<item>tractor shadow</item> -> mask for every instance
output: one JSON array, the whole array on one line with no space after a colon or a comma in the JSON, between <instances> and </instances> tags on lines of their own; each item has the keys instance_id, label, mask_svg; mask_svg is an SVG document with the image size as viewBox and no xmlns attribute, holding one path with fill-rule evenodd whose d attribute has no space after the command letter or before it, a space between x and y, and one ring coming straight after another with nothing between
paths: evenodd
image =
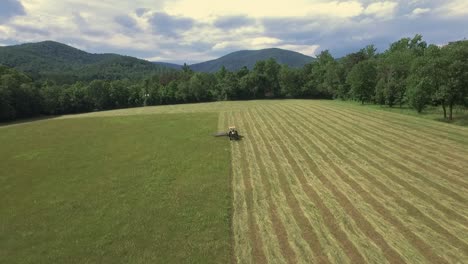
<instances>
[{"instance_id":1,"label":"tractor shadow","mask_svg":"<svg viewBox=\"0 0 468 264\"><path fill-rule=\"evenodd\" d=\"M237 141L242 141L244 137L243 135L239 135L238 138L239 139L233 139L229 141L239 142Z\"/></svg>"}]
</instances>

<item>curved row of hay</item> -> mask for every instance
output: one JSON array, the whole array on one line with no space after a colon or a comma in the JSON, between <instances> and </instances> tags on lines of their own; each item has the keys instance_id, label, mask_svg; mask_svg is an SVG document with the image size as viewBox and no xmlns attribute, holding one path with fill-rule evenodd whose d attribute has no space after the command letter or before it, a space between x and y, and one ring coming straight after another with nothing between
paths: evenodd
<instances>
[{"instance_id":1,"label":"curved row of hay","mask_svg":"<svg viewBox=\"0 0 468 264\"><path fill-rule=\"evenodd\" d=\"M240 128L243 140L232 144L233 174L233 203L234 255L238 263L290 263L294 262L311 263L402 263L456 263L468 258L468 129L449 126L425 120L377 111L370 112L354 106L349 107L326 101L279 101L272 103L257 102L245 108L221 113L220 126L234 124Z\"/></svg>"}]
</instances>

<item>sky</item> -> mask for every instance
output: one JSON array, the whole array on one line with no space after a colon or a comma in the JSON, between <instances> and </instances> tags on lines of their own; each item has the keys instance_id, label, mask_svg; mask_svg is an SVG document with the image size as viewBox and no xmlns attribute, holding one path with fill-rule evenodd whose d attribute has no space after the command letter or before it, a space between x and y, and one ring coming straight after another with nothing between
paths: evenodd
<instances>
[{"instance_id":1,"label":"sky","mask_svg":"<svg viewBox=\"0 0 468 264\"><path fill-rule=\"evenodd\" d=\"M373 43L381 53L392 43L402 38L422 34L425 41L431 44L443 45L451 41L465 39L468 35L468 0L395 0L383 1L361 0L338 0L334 1L314 0L291 0L283 1L261 0L170 0L102 0L96 1L74 0L0 0L0 46L48 40L58 41L92 53L116 53L154 61L161 61L177 63L194 63L213 59L234 51L246 49L258 49L274 47L292 50L314 57L324 50L329 50L334 57L341 57Z\"/></svg>"}]
</instances>

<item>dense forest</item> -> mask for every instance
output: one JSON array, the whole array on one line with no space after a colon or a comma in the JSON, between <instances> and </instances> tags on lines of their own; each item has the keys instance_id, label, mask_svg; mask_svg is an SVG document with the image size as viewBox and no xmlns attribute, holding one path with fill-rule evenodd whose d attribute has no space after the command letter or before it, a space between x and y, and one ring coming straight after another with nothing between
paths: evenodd
<instances>
[{"instance_id":1,"label":"dense forest","mask_svg":"<svg viewBox=\"0 0 468 264\"><path fill-rule=\"evenodd\" d=\"M139 80L151 75L174 70L167 67L143 60L132 57L115 54L94 54L83 51L58 42L50 41L44 41L37 43L30 43L12 46L0 47L0 64L5 66L14 68L26 74L35 80L40 82L51 80L58 84L72 84L79 81L88 82L99 79L106 80L115 80L126 78L133 80Z\"/></svg>"},{"instance_id":2,"label":"dense forest","mask_svg":"<svg viewBox=\"0 0 468 264\"><path fill-rule=\"evenodd\" d=\"M215 73L194 72L185 64L181 71L163 70L140 76L136 71L122 72L116 77L103 75L101 66L87 67L85 76L72 83L63 81L68 75L80 76L80 72L65 71L61 76L54 68L54 74L37 78L5 66L0 66L0 120L4 121L40 115L55 115L142 106L225 100L239 100L273 98L310 98L354 100L364 103L372 103L394 107L408 105L420 112L430 105L441 106L444 111L444 118L451 120L453 108L457 105L468 106L468 41L453 42L441 47L427 44L419 34L412 38L405 38L393 43L384 53L378 53L372 44L358 51L336 60L328 51L321 52L314 61L301 68L291 68L285 65L281 65L272 59L257 62L251 71L246 66L237 71L229 71L223 67Z\"/></svg>"}]
</instances>

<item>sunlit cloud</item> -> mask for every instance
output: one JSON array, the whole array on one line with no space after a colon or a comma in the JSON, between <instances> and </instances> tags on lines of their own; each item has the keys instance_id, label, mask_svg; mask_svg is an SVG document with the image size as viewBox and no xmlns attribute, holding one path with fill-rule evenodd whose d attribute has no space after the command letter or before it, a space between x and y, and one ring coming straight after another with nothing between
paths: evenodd
<instances>
[{"instance_id":1,"label":"sunlit cloud","mask_svg":"<svg viewBox=\"0 0 468 264\"><path fill-rule=\"evenodd\" d=\"M386 18L388 19L393 17L395 13L398 3L396 2L384 1L386 2L379 2L373 3L367 6L363 13L366 15L371 15L380 18Z\"/></svg>"}]
</instances>

